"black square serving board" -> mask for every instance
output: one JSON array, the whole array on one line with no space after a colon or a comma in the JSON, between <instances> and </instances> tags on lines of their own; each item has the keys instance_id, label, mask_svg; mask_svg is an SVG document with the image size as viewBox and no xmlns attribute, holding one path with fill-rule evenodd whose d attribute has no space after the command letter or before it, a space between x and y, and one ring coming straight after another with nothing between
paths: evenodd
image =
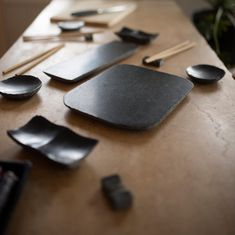
<instances>
[{"instance_id":1,"label":"black square serving board","mask_svg":"<svg viewBox=\"0 0 235 235\"><path fill-rule=\"evenodd\" d=\"M76 56L68 60L64 61L49 68L43 72L53 79L55 79L64 82L71 83L76 82L98 72L103 69L121 60L126 58L134 53L138 47L137 44L118 41L114 41L100 46L94 49L91 49L86 52Z\"/></svg>"},{"instance_id":2,"label":"black square serving board","mask_svg":"<svg viewBox=\"0 0 235 235\"><path fill-rule=\"evenodd\" d=\"M87 82L72 90L64 96L64 104L71 109L94 118L119 127L124 128L138 130L148 129L161 122L185 97L189 93L193 87L193 83L186 79L177 76L148 69L131 65L121 64L123 65L116 65L108 69Z\"/></svg>"}]
</instances>

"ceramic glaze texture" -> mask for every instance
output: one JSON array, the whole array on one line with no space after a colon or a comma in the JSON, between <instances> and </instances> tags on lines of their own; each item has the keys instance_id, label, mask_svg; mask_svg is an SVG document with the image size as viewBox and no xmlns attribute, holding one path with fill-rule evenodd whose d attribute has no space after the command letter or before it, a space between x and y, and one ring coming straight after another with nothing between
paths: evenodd
<instances>
[{"instance_id":1,"label":"ceramic glaze texture","mask_svg":"<svg viewBox=\"0 0 235 235\"><path fill-rule=\"evenodd\" d=\"M64 98L65 105L72 109L95 118L120 127L138 130L147 129L159 123L176 107L190 91L193 87L193 84L189 80L172 75L131 65L118 65L110 68L94 78L90 80L66 94Z\"/></svg>"}]
</instances>

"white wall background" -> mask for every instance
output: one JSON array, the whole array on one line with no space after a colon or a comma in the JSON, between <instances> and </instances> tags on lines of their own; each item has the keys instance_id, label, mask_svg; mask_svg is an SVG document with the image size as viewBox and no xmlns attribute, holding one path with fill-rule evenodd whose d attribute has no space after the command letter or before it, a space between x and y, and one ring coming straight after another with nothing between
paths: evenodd
<instances>
[{"instance_id":1,"label":"white wall background","mask_svg":"<svg viewBox=\"0 0 235 235\"><path fill-rule=\"evenodd\" d=\"M6 51L23 32L33 20L40 12L51 0L0 0L0 56ZM189 17L193 11L202 8L205 4L204 0L175 0L182 8Z\"/></svg>"}]
</instances>

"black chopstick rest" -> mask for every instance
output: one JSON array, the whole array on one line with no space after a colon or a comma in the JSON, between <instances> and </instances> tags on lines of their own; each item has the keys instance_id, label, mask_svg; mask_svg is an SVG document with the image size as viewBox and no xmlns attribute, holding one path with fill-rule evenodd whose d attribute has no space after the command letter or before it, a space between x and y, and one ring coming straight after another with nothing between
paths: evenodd
<instances>
[{"instance_id":1,"label":"black chopstick rest","mask_svg":"<svg viewBox=\"0 0 235 235\"><path fill-rule=\"evenodd\" d=\"M101 182L102 190L105 196L109 202L111 206L114 210L123 210L128 209L132 206L133 202L133 197L132 193L125 188L122 184L121 179L119 175L112 175L110 176L109 176L102 178Z\"/></svg>"},{"instance_id":2,"label":"black chopstick rest","mask_svg":"<svg viewBox=\"0 0 235 235\"><path fill-rule=\"evenodd\" d=\"M157 33L149 33L139 30L132 29L127 27L123 27L120 31L114 33L119 37L123 40L123 41L137 43L135 44L140 44L145 45L143 44L148 44L159 36L159 34Z\"/></svg>"},{"instance_id":3,"label":"black chopstick rest","mask_svg":"<svg viewBox=\"0 0 235 235\"><path fill-rule=\"evenodd\" d=\"M149 58L149 56L145 56L142 61L142 62L144 65L158 67L158 68L162 66L164 62L164 60L162 59L158 59L148 63L148 62L145 61Z\"/></svg>"},{"instance_id":4,"label":"black chopstick rest","mask_svg":"<svg viewBox=\"0 0 235 235\"><path fill-rule=\"evenodd\" d=\"M85 41L90 42L94 40L93 34L87 34L83 37L85 37Z\"/></svg>"}]
</instances>

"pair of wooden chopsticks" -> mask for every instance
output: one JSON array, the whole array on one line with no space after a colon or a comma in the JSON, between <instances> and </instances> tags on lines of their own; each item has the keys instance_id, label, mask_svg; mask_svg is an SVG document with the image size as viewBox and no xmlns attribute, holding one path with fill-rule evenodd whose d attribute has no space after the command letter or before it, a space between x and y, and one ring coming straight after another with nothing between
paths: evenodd
<instances>
[{"instance_id":1,"label":"pair of wooden chopsticks","mask_svg":"<svg viewBox=\"0 0 235 235\"><path fill-rule=\"evenodd\" d=\"M29 65L25 67L25 68L18 72L17 71L17 75L21 75L25 73L52 55L65 46L66 45L62 44L59 45L41 53L34 56L19 63L15 65L14 65L7 69L1 72L5 75L19 68L28 64L30 64Z\"/></svg>"},{"instance_id":2,"label":"pair of wooden chopsticks","mask_svg":"<svg viewBox=\"0 0 235 235\"><path fill-rule=\"evenodd\" d=\"M76 38L89 36L95 34L101 33L105 31L98 30L100 31L81 32L70 32L57 34L51 35L45 35L27 36L23 36L23 41L27 42L30 41L35 41L52 40L56 40L60 39L64 40L68 39L69 40Z\"/></svg>"},{"instance_id":3,"label":"pair of wooden chopsticks","mask_svg":"<svg viewBox=\"0 0 235 235\"><path fill-rule=\"evenodd\" d=\"M155 61L158 60L165 59L172 56L182 52L189 49L193 48L196 44L197 43L193 42L186 41L184 42L179 44L175 46L161 52L149 57L145 60L146 63L150 63Z\"/></svg>"}]
</instances>

